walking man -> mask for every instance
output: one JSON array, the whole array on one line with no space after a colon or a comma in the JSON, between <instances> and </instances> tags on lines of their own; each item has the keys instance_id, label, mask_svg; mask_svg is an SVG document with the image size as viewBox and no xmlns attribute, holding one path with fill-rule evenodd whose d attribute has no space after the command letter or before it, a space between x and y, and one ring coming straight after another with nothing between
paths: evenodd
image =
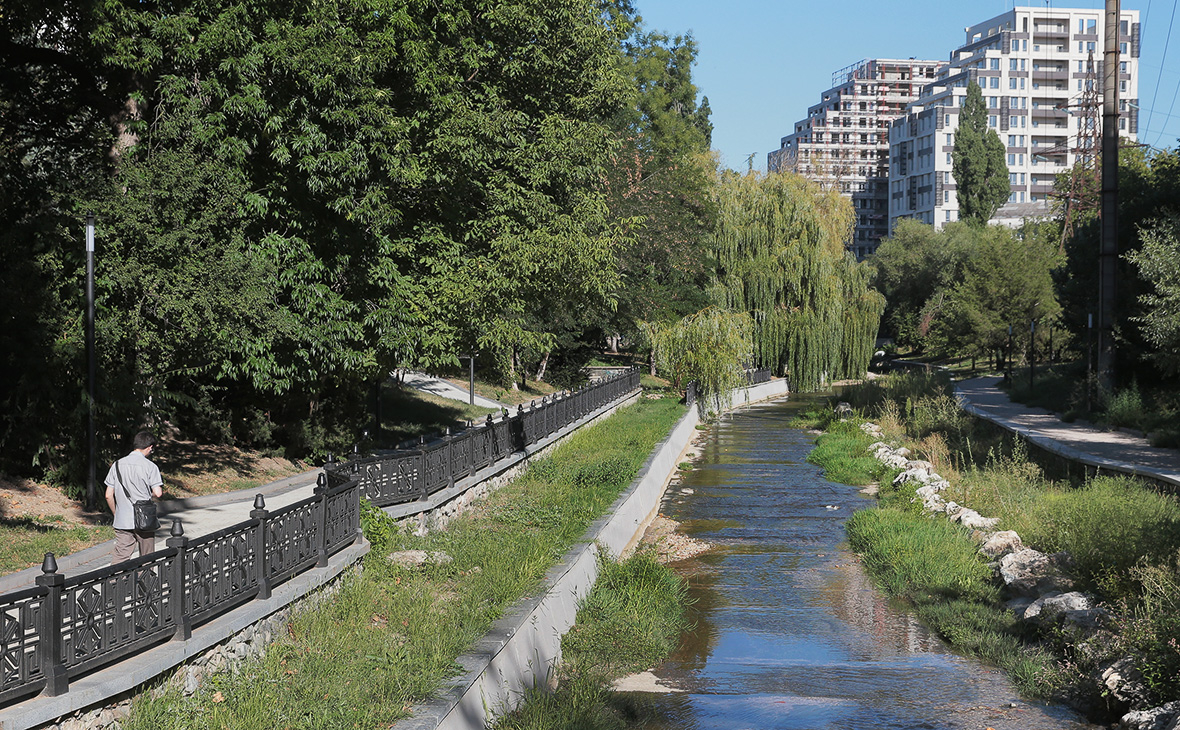
<instances>
[{"instance_id":1,"label":"walking man","mask_svg":"<svg viewBox=\"0 0 1180 730\"><path fill-rule=\"evenodd\" d=\"M149 431L140 431L133 439L133 450L112 465L104 481L106 487L105 498L114 515L113 526L116 534L112 565L129 559L137 545L141 556L154 552L155 530L135 530L134 502L154 498L162 498L162 479L158 467L148 459L154 448L157 438Z\"/></svg>"}]
</instances>

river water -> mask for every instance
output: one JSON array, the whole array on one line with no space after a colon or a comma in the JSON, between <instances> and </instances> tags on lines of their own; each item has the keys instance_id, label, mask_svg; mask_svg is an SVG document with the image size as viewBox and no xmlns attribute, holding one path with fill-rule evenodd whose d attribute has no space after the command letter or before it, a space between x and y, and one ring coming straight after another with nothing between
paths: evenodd
<instances>
[{"instance_id":1,"label":"river water","mask_svg":"<svg viewBox=\"0 0 1180 730\"><path fill-rule=\"evenodd\" d=\"M788 426L801 402L782 400L737 411L712 428L694 469L668 491L662 512L682 523L681 531L720 546L678 566L691 585L693 629L684 634L679 649L654 673L663 692L634 698L659 718L645 727L707 730L972 728L1002 730L1079 730L1095 728L1063 709L1022 702L1001 672L951 652L904 610L875 590L846 546L843 524L853 511L873 505L857 488L829 482L805 459L816 437Z\"/></svg>"}]
</instances>

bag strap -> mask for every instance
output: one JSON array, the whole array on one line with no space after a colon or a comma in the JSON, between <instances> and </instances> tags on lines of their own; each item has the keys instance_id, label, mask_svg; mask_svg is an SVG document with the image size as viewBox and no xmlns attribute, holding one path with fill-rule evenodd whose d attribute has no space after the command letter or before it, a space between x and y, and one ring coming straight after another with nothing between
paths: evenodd
<instances>
[{"instance_id":1,"label":"bag strap","mask_svg":"<svg viewBox=\"0 0 1180 730\"><path fill-rule=\"evenodd\" d=\"M121 473L119 469L119 462L117 459L114 464L118 481L127 499L128 503L134 504L134 501L126 488L121 476Z\"/></svg>"}]
</instances>

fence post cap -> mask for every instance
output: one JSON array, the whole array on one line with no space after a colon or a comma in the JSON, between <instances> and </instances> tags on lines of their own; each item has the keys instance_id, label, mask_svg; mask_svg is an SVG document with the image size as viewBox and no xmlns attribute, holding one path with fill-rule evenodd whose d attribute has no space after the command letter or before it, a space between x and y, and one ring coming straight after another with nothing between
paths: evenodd
<instances>
[{"instance_id":1,"label":"fence post cap","mask_svg":"<svg viewBox=\"0 0 1180 730\"><path fill-rule=\"evenodd\" d=\"M324 489L327 485L327 477L325 473L321 472L317 477L316 486L317 489Z\"/></svg>"},{"instance_id":2,"label":"fence post cap","mask_svg":"<svg viewBox=\"0 0 1180 730\"><path fill-rule=\"evenodd\" d=\"M183 525L179 519L173 519L170 531L170 537L184 537L184 532Z\"/></svg>"},{"instance_id":3,"label":"fence post cap","mask_svg":"<svg viewBox=\"0 0 1180 730\"><path fill-rule=\"evenodd\" d=\"M46 552L44 556L42 567L42 572L47 575L51 575L57 573L58 567L54 554L51 552Z\"/></svg>"},{"instance_id":4,"label":"fence post cap","mask_svg":"<svg viewBox=\"0 0 1180 730\"><path fill-rule=\"evenodd\" d=\"M256 495L253 505L254 509L259 510L265 509L265 502L263 494L260 493Z\"/></svg>"}]
</instances>

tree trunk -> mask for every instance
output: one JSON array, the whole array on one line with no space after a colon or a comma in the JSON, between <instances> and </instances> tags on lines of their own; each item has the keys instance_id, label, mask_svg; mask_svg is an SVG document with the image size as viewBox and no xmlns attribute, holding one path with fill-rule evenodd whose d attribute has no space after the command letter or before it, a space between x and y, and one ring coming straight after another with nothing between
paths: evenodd
<instances>
[{"instance_id":1,"label":"tree trunk","mask_svg":"<svg viewBox=\"0 0 1180 730\"><path fill-rule=\"evenodd\" d=\"M654 377L657 375L656 358L656 352L653 347L650 352L649 361L649 371L650 375Z\"/></svg>"},{"instance_id":2,"label":"tree trunk","mask_svg":"<svg viewBox=\"0 0 1180 730\"><path fill-rule=\"evenodd\" d=\"M550 352L546 351L539 365L534 379L539 382L544 382Z\"/></svg>"},{"instance_id":3,"label":"tree trunk","mask_svg":"<svg viewBox=\"0 0 1180 730\"><path fill-rule=\"evenodd\" d=\"M511 353L509 365L509 378L512 391L519 391L519 387L516 378L518 358L517 348L513 347Z\"/></svg>"},{"instance_id":4,"label":"tree trunk","mask_svg":"<svg viewBox=\"0 0 1180 730\"><path fill-rule=\"evenodd\" d=\"M608 344L610 348L610 354L618 354L618 345L620 337L616 334L608 335Z\"/></svg>"}]
</instances>

